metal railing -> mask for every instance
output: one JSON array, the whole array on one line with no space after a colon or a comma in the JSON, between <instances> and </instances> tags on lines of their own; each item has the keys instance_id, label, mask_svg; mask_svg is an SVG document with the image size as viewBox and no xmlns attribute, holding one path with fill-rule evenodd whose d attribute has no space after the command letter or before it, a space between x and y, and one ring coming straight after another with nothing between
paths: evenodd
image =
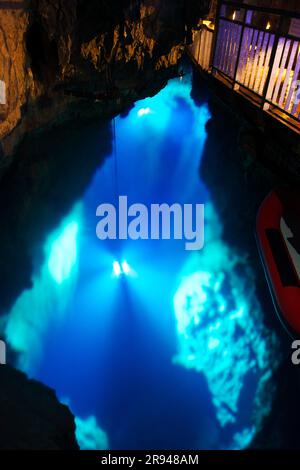
<instances>
[{"instance_id":1,"label":"metal railing","mask_svg":"<svg viewBox=\"0 0 300 470\"><path fill-rule=\"evenodd\" d=\"M266 111L273 113L278 118L286 121L300 131L300 14L279 10L256 7L224 0L219 2L216 19L211 21L202 20L194 34L194 41L189 50L195 61L206 72L210 73L238 92L242 93L249 99Z\"/></svg>"},{"instance_id":2,"label":"metal railing","mask_svg":"<svg viewBox=\"0 0 300 470\"><path fill-rule=\"evenodd\" d=\"M214 35L213 31L212 31L207 28L203 28L194 32L193 41L191 48L191 52L194 57L203 70L210 71L211 63L211 55Z\"/></svg>"}]
</instances>

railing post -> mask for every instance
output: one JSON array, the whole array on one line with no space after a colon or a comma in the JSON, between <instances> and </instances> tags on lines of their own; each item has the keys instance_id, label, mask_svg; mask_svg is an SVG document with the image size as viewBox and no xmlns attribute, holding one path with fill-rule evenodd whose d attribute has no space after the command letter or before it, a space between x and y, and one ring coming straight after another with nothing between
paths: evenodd
<instances>
[{"instance_id":1,"label":"railing post","mask_svg":"<svg viewBox=\"0 0 300 470\"><path fill-rule=\"evenodd\" d=\"M280 35L282 30L283 22L283 16L281 16L280 19L279 25L275 34L275 39L269 65L269 70L266 79L266 83L265 83L263 92L262 97L261 109L264 109L265 104L271 77L273 70L274 63L279 43Z\"/></svg>"},{"instance_id":2,"label":"railing post","mask_svg":"<svg viewBox=\"0 0 300 470\"><path fill-rule=\"evenodd\" d=\"M201 65L200 63L201 59L201 55L202 39L202 30L198 31L198 50L197 63Z\"/></svg>"},{"instance_id":3,"label":"railing post","mask_svg":"<svg viewBox=\"0 0 300 470\"><path fill-rule=\"evenodd\" d=\"M213 69L214 64L216 49L218 36L219 28L220 17L222 2L222 0L217 0L217 9L216 13L215 26L213 43L211 56L210 61L211 59L211 66Z\"/></svg>"}]
</instances>

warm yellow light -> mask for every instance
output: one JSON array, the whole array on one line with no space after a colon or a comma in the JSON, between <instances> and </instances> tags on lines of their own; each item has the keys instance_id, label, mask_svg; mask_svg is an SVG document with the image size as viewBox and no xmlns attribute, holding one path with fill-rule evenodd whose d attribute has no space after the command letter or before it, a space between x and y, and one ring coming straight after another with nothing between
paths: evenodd
<instances>
[{"instance_id":1,"label":"warm yellow light","mask_svg":"<svg viewBox=\"0 0 300 470\"><path fill-rule=\"evenodd\" d=\"M234 11L232 18L232 20L235 20L236 18L236 11Z\"/></svg>"},{"instance_id":2,"label":"warm yellow light","mask_svg":"<svg viewBox=\"0 0 300 470\"><path fill-rule=\"evenodd\" d=\"M202 23L204 25L208 28L212 30L214 30L215 26L213 22L209 20L203 20Z\"/></svg>"},{"instance_id":3,"label":"warm yellow light","mask_svg":"<svg viewBox=\"0 0 300 470\"><path fill-rule=\"evenodd\" d=\"M266 26L266 30L270 30L271 28L271 24L268 20L268 22Z\"/></svg>"}]
</instances>

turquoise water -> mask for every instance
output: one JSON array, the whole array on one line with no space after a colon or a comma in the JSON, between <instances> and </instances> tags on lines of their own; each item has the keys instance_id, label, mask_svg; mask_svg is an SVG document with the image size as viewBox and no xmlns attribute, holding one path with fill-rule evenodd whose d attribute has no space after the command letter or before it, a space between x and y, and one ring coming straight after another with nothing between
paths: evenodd
<instances>
[{"instance_id":1,"label":"turquoise water","mask_svg":"<svg viewBox=\"0 0 300 470\"><path fill-rule=\"evenodd\" d=\"M29 374L55 389L59 398L69 404L76 417L78 438L82 448L139 449L200 449L241 448L250 442L261 417L271 404L271 396L262 402L263 392L270 382L274 365L271 361L275 340L262 323L261 309L254 290L254 275L244 258L229 247L222 239L222 224L210 199L210 191L199 178L199 167L206 139L206 124L210 117L207 103L197 106L190 96L191 84L188 76L182 80L173 80L155 97L138 102L126 117L116 117L114 149L94 175L89 187L70 213L48 237L44 247L45 261L33 274L33 287L20 295L11 311L6 328L7 341L19 354L19 366ZM206 204L205 247L201 252L186 252L183 240L99 240L96 236L96 207L102 203L116 203L118 195L127 195L129 204L138 202L147 205L154 203ZM116 261L128 267L129 275L114 276L113 267Z\"/></svg>"}]
</instances>

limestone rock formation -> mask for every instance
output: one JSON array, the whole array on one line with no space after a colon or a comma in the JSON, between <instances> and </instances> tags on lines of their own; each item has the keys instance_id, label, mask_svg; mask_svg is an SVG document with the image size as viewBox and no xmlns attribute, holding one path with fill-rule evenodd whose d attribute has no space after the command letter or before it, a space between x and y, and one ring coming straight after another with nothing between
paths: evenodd
<instances>
[{"instance_id":1,"label":"limestone rock formation","mask_svg":"<svg viewBox=\"0 0 300 470\"><path fill-rule=\"evenodd\" d=\"M0 104L0 135L3 155L11 155L16 145L27 131L53 123L59 116L64 120L72 118L80 112L81 116L86 115L102 114L103 108L111 107L112 102L126 105L140 98L157 92L169 77L175 73L178 62L184 51L184 44L189 41L188 32L208 8L209 0L116 0L112 1L102 0L15 0L0 3L0 79L6 85L6 105ZM2 157L1 166L6 164ZM120 107L111 111L116 113Z\"/></svg>"}]
</instances>

